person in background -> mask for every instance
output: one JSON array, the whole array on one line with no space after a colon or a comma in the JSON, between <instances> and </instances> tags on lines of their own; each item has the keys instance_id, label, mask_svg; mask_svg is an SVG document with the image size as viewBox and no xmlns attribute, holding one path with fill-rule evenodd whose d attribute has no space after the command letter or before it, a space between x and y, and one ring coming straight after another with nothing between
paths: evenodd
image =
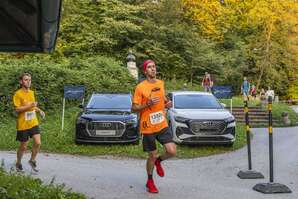
<instances>
[{"instance_id":1,"label":"person in background","mask_svg":"<svg viewBox=\"0 0 298 199\"><path fill-rule=\"evenodd\" d=\"M188 90L187 85L187 83L184 83L183 85L183 89L181 90L186 91Z\"/></svg>"},{"instance_id":2,"label":"person in background","mask_svg":"<svg viewBox=\"0 0 298 199\"><path fill-rule=\"evenodd\" d=\"M257 90L255 85L253 84L251 88L251 93L250 93L254 100L256 99L257 94Z\"/></svg>"},{"instance_id":3,"label":"person in background","mask_svg":"<svg viewBox=\"0 0 298 199\"><path fill-rule=\"evenodd\" d=\"M260 95L260 100L263 101L261 100L266 100L266 96L265 95L266 93L264 88L261 88Z\"/></svg>"},{"instance_id":4,"label":"person in background","mask_svg":"<svg viewBox=\"0 0 298 199\"><path fill-rule=\"evenodd\" d=\"M213 82L209 73L207 72L205 72L205 74L202 80L201 84L204 89L205 92L211 92L211 90L213 86Z\"/></svg>"},{"instance_id":5,"label":"person in background","mask_svg":"<svg viewBox=\"0 0 298 199\"><path fill-rule=\"evenodd\" d=\"M243 96L244 100L249 100L250 82L249 84L249 80L248 82L247 77L244 77L243 80L243 82L241 86L241 92Z\"/></svg>"},{"instance_id":6,"label":"person in background","mask_svg":"<svg viewBox=\"0 0 298 199\"><path fill-rule=\"evenodd\" d=\"M272 99L273 101L275 96L274 89L273 91L269 85L268 88L268 89L265 94L267 100L270 98L268 97L272 97Z\"/></svg>"}]
</instances>

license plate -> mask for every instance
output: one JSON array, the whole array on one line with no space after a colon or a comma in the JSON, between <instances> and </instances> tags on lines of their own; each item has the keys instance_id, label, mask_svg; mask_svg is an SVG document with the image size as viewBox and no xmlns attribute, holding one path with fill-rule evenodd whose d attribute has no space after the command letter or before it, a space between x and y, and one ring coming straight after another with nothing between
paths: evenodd
<instances>
[{"instance_id":1,"label":"license plate","mask_svg":"<svg viewBox=\"0 0 298 199\"><path fill-rule=\"evenodd\" d=\"M109 136L116 135L116 131L114 130L96 130L96 135L103 136Z\"/></svg>"}]
</instances>

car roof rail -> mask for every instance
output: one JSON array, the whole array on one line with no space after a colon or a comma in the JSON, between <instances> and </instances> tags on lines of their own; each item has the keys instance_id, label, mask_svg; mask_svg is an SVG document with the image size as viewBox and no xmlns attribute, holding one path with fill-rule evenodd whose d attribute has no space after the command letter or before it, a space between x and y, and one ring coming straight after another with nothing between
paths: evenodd
<instances>
[{"instance_id":1,"label":"car roof rail","mask_svg":"<svg viewBox=\"0 0 298 199\"><path fill-rule=\"evenodd\" d=\"M91 94L127 94L131 95L131 92L116 92L112 91L110 92L94 92Z\"/></svg>"}]
</instances>

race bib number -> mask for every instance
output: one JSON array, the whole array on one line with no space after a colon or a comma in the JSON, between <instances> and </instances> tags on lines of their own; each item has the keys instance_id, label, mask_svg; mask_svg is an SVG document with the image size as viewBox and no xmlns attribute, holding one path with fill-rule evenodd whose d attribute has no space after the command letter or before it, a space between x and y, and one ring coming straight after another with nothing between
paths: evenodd
<instances>
[{"instance_id":1,"label":"race bib number","mask_svg":"<svg viewBox=\"0 0 298 199\"><path fill-rule=\"evenodd\" d=\"M156 124L162 123L164 120L165 119L162 111L157 112L153 113L152 113L148 116L150 116L150 120L151 124L155 125Z\"/></svg>"},{"instance_id":2,"label":"race bib number","mask_svg":"<svg viewBox=\"0 0 298 199\"><path fill-rule=\"evenodd\" d=\"M25 112L25 121L29 121L35 118L36 116L36 115L35 111L31 111L29 112Z\"/></svg>"}]
</instances>

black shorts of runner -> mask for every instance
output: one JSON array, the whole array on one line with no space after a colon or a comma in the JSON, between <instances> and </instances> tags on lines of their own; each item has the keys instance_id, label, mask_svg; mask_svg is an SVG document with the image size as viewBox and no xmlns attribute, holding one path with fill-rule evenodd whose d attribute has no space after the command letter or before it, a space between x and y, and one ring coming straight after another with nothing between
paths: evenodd
<instances>
[{"instance_id":1,"label":"black shorts of runner","mask_svg":"<svg viewBox=\"0 0 298 199\"><path fill-rule=\"evenodd\" d=\"M29 137L32 138L32 136L36 134L40 134L40 131L39 126L35 126L31 128L30 129L17 131L16 137L16 141L25 142L27 142L29 139Z\"/></svg>"},{"instance_id":2,"label":"black shorts of runner","mask_svg":"<svg viewBox=\"0 0 298 199\"><path fill-rule=\"evenodd\" d=\"M155 140L156 140L163 145L169 143L173 143L173 135L170 129L171 128L166 127L159 132L151 134L146 134L142 136L143 150L146 152L150 152L156 150L156 144Z\"/></svg>"}]
</instances>

